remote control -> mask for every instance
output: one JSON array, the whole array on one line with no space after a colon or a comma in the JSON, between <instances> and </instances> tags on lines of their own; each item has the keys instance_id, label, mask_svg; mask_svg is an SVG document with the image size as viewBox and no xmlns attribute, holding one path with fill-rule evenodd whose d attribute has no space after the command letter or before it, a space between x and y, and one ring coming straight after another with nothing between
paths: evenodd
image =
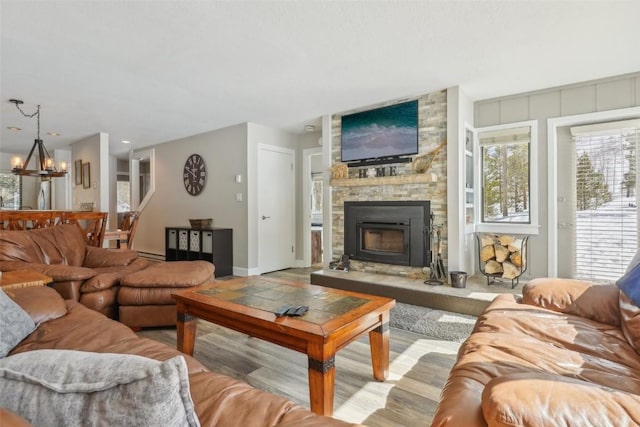
<instances>
[{"instance_id":1,"label":"remote control","mask_svg":"<svg viewBox=\"0 0 640 427\"><path fill-rule=\"evenodd\" d=\"M284 314L284 315L289 316L294 316L296 311L297 311L298 307L294 306L290 306L290 307Z\"/></svg>"},{"instance_id":2,"label":"remote control","mask_svg":"<svg viewBox=\"0 0 640 427\"><path fill-rule=\"evenodd\" d=\"M293 316L300 316L304 314L308 311L309 307L307 306L299 306L301 307L297 307L297 308L293 314Z\"/></svg>"},{"instance_id":3,"label":"remote control","mask_svg":"<svg viewBox=\"0 0 640 427\"><path fill-rule=\"evenodd\" d=\"M281 317L282 316L287 315L288 311L296 308L289 305L285 305L276 310L274 313L277 317Z\"/></svg>"}]
</instances>

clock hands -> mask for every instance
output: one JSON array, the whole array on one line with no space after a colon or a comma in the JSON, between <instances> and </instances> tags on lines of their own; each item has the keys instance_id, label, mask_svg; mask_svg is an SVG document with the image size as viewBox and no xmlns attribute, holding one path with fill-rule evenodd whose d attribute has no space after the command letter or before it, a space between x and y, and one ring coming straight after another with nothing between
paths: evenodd
<instances>
[{"instance_id":1,"label":"clock hands","mask_svg":"<svg viewBox=\"0 0 640 427\"><path fill-rule=\"evenodd\" d=\"M189 168L185 168L193 177L197 179L198 178L196 174L193 170Z\"/></svg>"}]
</instances>

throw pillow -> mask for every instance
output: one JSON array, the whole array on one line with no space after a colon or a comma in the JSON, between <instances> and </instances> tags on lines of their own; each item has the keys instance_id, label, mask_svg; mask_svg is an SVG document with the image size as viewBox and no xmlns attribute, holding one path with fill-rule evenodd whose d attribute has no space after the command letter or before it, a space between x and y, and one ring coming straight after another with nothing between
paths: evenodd
<instances>
[{"instance_id":1,"label":"throw pillow","mask_svg":"<svg viewBox=\"0 0 640 427\"><path fill-rule=\"evenodd\" d=\"M0 406L21 415L34 425L43 426L75 425L178 426L200 426L190 394L187 366L183 356L178 356L163 362L135 355L85 352L72 350L36 350L10 356L0 361Z\"/></svg>"},{"instance_id":2,"label":"throw pillow","mask_svg":"<svg viewBox=\"0 0 640 427\"><path fill-rule=\"evenodd\" d=\"M638 306L640 306L640 263L636 263L635 265L631 264L630 265L631 268L616 282L617 287L632 301Z\"/></svg>"},{"instance_id":3,"label":"throw pillow","mask_svg":"<svg viewBox=\"0 0 640 427\"><path fill-rule=\"evenodd\" d=\"M27 312L26 312L1 289L0 290L0 358L4 358L14 347L35 330L36 326L34 322Z\"/></svg>"},{"instance_id":4,"label":"throw pillow","mask_svg":"<svg viewBox=\"0 0 640 427\"><path fill-rule=\"evenodd\" d=\"M635 263L632 261L627 271L615 284L620 289L619 302L619 307L621 319L621 325L623 333L628 342L636 351L640 351L640 263Z\"/></svg>"}]
</instances>

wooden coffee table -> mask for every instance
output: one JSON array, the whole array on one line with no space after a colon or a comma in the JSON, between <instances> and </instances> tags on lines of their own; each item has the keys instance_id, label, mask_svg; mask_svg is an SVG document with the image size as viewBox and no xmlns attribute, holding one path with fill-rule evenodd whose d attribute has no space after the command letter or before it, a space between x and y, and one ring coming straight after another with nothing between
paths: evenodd
<instances>
[{"instance_id":1,"label":"wooden coffee table","mask_svg":"<svg viewBox=\"0 0 640 427\"><path fill-rule=\"evenodd\" d=\"M193 356L197 319L201 319L307 354L311 410L318 414L331 416L333 412L335 372L335 353L364 334L369 333L374 379L384 381L388 375L389 363L389 311L396 304L394 299L258 276L253 276L223 281L214 282L171 294L177 303L177 349ZM309 311L301 317L276 316L273 312L287 304L297 306L304 305L309 306Z\"/></svg>"}]
</instances>

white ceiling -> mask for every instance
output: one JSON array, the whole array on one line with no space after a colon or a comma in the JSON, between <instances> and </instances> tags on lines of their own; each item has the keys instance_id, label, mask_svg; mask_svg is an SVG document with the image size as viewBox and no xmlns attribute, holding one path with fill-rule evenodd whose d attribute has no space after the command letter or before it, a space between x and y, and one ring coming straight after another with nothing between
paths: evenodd
<instances>
[{"instance_id":1,"label":"white ceiling","mask_svg":"<svg viewBox=\"0 0 640 427\"><path fill-rule=\"evenodd\" d=\"M8 101L11 97L24 100L24 111L30 113L42 104L42 134L48 149L61 148L100 131L110 133L110 153L121 154L130 149L119 141L126 138L139 148L244 122L253 122L301 133L306 123L319 124L319 116L360 108L385 101L414 96L457 85L473 100L477 100L640 71L639 29L640 1L372 1L79 1L51 1L1 0L0 100L1 112L0 152L28 152L35 137L36 121L23 118ZM21 127L22 132L7 131L7 126ZM45 135L51 130L63 134L57 137Z\"/></svg>"}]
</instances>

